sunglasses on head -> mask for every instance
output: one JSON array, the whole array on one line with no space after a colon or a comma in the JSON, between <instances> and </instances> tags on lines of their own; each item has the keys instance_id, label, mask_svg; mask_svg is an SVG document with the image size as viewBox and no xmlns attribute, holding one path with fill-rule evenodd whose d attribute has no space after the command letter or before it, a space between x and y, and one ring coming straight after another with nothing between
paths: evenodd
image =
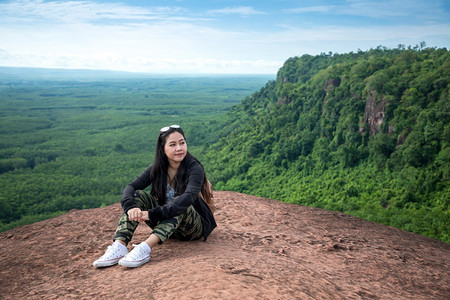
<instances>
[{"instance_id":1,"label":"sunglasses on head","mask_svg":"<svg viewBox=\"0 0 450 300\"><path fill-rule=\"evenodd\" d=\"M181 128L180 125L175 125L177 124L161 128L160 130L160 134L161 133L165 132L172 128L173 129L177 129Z\"/></svg>"}]
</instances>

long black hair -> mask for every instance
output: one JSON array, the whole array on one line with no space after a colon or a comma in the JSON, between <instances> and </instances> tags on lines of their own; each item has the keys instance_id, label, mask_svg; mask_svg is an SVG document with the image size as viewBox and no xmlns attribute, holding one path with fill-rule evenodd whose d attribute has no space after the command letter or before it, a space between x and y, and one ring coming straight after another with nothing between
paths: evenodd
<instances>
[{"instance_id":1,"label":"long black hair","mask_svg":"<svg viewBox=\"0 0 450 300\"><path fill-rule=\"evenodd\" d=\"M151 172L152 183L151 181L151 193L158 201L161 206L166 202L166 196L169 162L167 156L164 151L164 147L166 143L166 139L171 133L176 132L180 133L186 141L184 131L179 127L169 127L169 129L160 133L156 145L155 157ZM181 162L173 181L175 193L176 197L180 195L186 190L186 175L188 163L194 160L200 164L203 169L203 165L192 155L187 151L185 158ZM206 182L206 175L204 178L204 182Z\"/></svg>"}]
</instances>

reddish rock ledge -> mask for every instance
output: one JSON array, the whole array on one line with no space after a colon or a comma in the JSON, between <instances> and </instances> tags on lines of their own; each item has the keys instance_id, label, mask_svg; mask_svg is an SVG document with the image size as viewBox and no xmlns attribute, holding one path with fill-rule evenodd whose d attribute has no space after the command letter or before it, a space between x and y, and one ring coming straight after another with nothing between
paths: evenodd
<instances>
[{"instance_id":1,"label":"reddish rock ledge","mask_svg":"<svg viewBox=\"0 0 450 300\"><path fill-rule=\"evenodd\" d=\"M340 213L285 203L232 192L215 192L218 208L216 215L219 226L206 241L185 242L170 240L152 250L152 260L138 269L129 269L118 266L100 269L94 268L91 263L102 254L111 241L121 209L119 204L97 209L75 210L55 218L0 233L0 299L237 299L447 299L450 295L450 245L442 242ZM133 243L141 242L150 232L146 225L141 225L136 233Z\"/></svg>"}]
</instances>

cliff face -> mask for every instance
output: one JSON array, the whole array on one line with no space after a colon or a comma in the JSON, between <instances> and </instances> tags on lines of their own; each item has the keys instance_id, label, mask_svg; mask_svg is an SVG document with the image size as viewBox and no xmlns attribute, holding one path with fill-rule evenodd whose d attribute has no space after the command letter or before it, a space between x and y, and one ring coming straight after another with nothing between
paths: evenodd
<instances>
[{"instance_id":1,"label":"cliff face","mask_svg":"<svg viewBox=\"0 0 450 300\"><path fill-rule=\"evenodd\" d=\"M62 216L0 233L0 299L111 299L126 298L149 299L397 299L446 299L450 293L450 245L431 239L336 212L289 204L232 192L216 192L218 227L206 241L182 242L172 239L153 249L151 261L138 269L126 269L118 266L102 269L92 268L92 262L102 254L111 241L121 209L119 204L97 209L72 211ZM148 227L140 225L132 243L139 243L151 233Z\"/></svg>"},{"instance_id":2,"label":"cliff face","mask_svg":"<svg viewBox=\"0 0 450 300\"><path fill-rule=\"evenodd\" d=\"M377 102L377 94L375 91L371 91L370 96L368 97L366 102L362 127L360 127L360 133L364 132L364 125L367 124L369 128L370 134L371 136L375 136L376 134L380 132L381 124L382 126L385 116L386 106L388 105L387 101L383 100Z\"/></svg>"},{"instance_id":3,"label":"cliff face","mask_svg":"<svg viewBox=\"0 0 450 300\"><path fill-rule=\"evenodd\" d=\"M334 89L334 88L339 86L340 84L340 78L336 78L334 79L329 79L325 82L324 87L324 91L327 92L328 92L329 89Z\"/></svg>"}]
</instances>

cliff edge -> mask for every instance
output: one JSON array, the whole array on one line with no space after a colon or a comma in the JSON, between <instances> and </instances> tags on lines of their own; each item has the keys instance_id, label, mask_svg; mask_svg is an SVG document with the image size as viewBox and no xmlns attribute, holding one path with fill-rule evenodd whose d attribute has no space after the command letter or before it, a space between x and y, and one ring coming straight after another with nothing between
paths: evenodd
<instances>
[{"instance_id":1,"label":"cliff edge","mask_svg":"<svg viewBox=\"0 0 450 300\"><path fill-rule=\"evenodd\" d=\"M138 269L129 269L118 266L100 269L93 268L92 262L100 256L111 242L121 210L119 203L103 208L71 211L65 215L0 233L0 299L125 299L249 299L447 299L450 294L450 245L442 242L340 213L285 203L232 192L214 192L218 208L216 215L218 226L206 241L183 242L172 239L153 249L151 261ZM147 225L140 225L132 242L139 243L151 232Z\"/></svg>"}]
</instances>

